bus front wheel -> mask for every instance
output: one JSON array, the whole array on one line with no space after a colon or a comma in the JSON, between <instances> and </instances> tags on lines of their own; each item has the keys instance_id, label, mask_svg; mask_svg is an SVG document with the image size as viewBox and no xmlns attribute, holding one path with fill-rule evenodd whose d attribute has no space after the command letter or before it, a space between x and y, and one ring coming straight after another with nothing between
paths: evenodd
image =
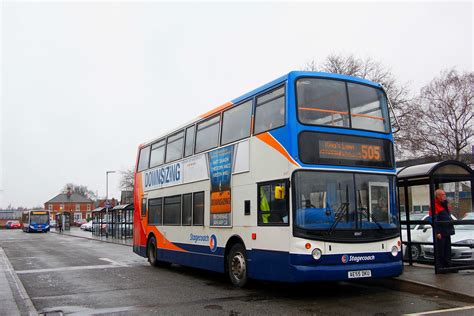
<instances>
[{"instance_id":1,"label":"bus front wheel","mask_svg":"<svg viewBox=\"0 0 474 316\"><path fill-rule=\"evenodd\" d=\"M232 284L238 287L243 287L247 282L247 260L245 248L242 244L236 244L232 246L227 259L227 270Z\"/></svg>"}]
</instances>

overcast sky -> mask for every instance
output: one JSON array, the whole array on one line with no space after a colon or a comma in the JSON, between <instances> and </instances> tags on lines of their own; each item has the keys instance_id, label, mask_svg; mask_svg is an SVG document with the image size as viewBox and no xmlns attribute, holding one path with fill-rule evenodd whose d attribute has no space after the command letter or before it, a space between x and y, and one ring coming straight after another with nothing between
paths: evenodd
<instances>
[{"instance_id":1,"label":"overcast sky","mask_svg":"<svg viewBox=\"0 0 474 316\"><path fill-rule=\"evenodd\" d=\"M192 119L196 116L290 71L300 69L311 59L321 60L331 53L349 53L378 60L391 69L400 82L407 82L415 92L443 70L454 66L463 71L473 71L473 2L363 3L211 3L93 3L24 3L4 1L2 9L0 145L0 207L42 205L57 194L67 182L85 185L105 197L105 171L110 170L123 170L134 166L138 145ZM118 173L109 176L109 195L119 198Z\"/></svg>"}]
</instances>

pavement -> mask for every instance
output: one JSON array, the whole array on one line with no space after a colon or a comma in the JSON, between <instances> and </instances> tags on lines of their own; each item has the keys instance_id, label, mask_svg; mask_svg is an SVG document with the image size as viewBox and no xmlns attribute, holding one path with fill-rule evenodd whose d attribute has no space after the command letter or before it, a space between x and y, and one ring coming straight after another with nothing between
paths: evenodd
<instances>
[{"instance_id":1,"label":"pavement","mask_svg":"<svg viewBox=\"0 0 474 316\"><path fill-rule=\"evenodd\" d=\"M412 265L405 265L403 274L399 277L394 279L401 281L423 286L449 293L457 296L461 296L471 300L474 299L474 270L461 270L457 273L439 274L434 274L434 266L416 264Z\"/></svg>"},{"instance_id":2,"label":"pavement","mask_svg":"<svg viewBox=\"0 0 474 316\"><path fill-rule=\"evenodd\" d=\"M417 264L410 265L406 264L403 273L400 277L394 278L394 280L441 291L470 300L474 300L474 270L462 270L457 273L441 274L435 274L433 266ZM60 234L83 238L84 238L128 246L132 247L132 239L121 239L107 238L104 236L93 236L91 232L82 231L78 228L72 227L70 231L63 232ZM58 233L57 231L53 231L51 232Z\"/></svg>"},{"instance_id":3,"label":"pavement","mask_svg":"<svg viewBox=\"0 0 474 316\"><path fill-rule=\"evenodd\" d=\"M124 239L126 238L119 239L103 236L95 236L91 233L93 232L84 231L77 227L70 227L72 228L68 231L64 231L60 233L56 230L54 229L49 232L65 235L69 235L74 237L85 238L93 240L95 240L127 246L133 247L133 243L132 238Z\"/></svg>"}]
</instances>

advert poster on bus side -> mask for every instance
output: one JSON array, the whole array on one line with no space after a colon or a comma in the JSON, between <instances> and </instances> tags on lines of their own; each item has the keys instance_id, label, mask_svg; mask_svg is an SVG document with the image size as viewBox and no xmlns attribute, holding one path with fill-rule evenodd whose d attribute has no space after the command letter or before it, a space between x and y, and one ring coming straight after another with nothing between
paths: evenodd
<instances>
[{"instance_id":1,"label":"advert poster on bus side","mask_svg":"<svg viewBox=\"0 0 474 316\"><path fill-rule=\"evenodd\" d=\"M215 150L209 153L209 167L211 184L210 223L211 226L231 226L231 181L232 169L233 145Z\"/></svg>"}]
</instances>

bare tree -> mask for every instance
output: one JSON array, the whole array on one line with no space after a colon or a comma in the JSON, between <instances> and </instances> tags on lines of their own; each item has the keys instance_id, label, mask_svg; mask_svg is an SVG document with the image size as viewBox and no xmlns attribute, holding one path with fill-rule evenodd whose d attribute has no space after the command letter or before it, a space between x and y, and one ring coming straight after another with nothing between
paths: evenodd
<instances>
[{"instance_id":1,"label":"bare tree","mask_svg":"<svg viewBox=\"0 0 474 316\"><path fill-rule=\"evenodd\" d=\"M407 121L405 118L407 114L407 108L411 101L409 97L409 91L406 85L400 84L392 73L390 69L384 66L379 62L369 57L364 59L353 55L331 54L324 59L320 64L313 60L306 63L303 70L316 71L320 71L332 73L348 75L363 78L383 85L385 89L400 123L400 133L395 134L396 155L399 158L406 155L402 154L407 150L408 146L405 139L406 134L409 130ZM394 124L394 120L392 120L392 125Z\"/></svg>"},{"instance_id":2,"label":"bare tree","mask_svg":"<svg viewBox=\"0 0 474 316\"><path fill-rule=\"evenodd\" d=\"M132 168L129 169L120 171L121 177L120 183L119 186L121 190L126 191L133 191L134 185L134 169Z\"/></svg>"},{"instance_id":3,"label":"bare tree","mask_svg":"<svg viewBox=\"0 0 474 316\"><path fill-rule=\"evenodd\" d=\"M420 96L409 107L407 113L407 122L410 126L409 147L416 156L434 156L439 159L453 159L460 160L461 154L469 152L469 146L474 140L474 72L459 73L454 69L441 72L440 77L435 78L427 85L421 89Z\"/></svg>"},{"instance_id":4,"label":"bare tree","mask_svg":"<svg viewBox=\"0 0 474 316\"><path fill-rule=\"evenodd\" d=\"M60 192L67 192L69 188L70 189L72 193L76 193L92 200L96 200L97 198L97 194L91 190L89 190L87 186L82 185L78 185L71 183L67 183Z\"/></svg>"}]
</instances>

